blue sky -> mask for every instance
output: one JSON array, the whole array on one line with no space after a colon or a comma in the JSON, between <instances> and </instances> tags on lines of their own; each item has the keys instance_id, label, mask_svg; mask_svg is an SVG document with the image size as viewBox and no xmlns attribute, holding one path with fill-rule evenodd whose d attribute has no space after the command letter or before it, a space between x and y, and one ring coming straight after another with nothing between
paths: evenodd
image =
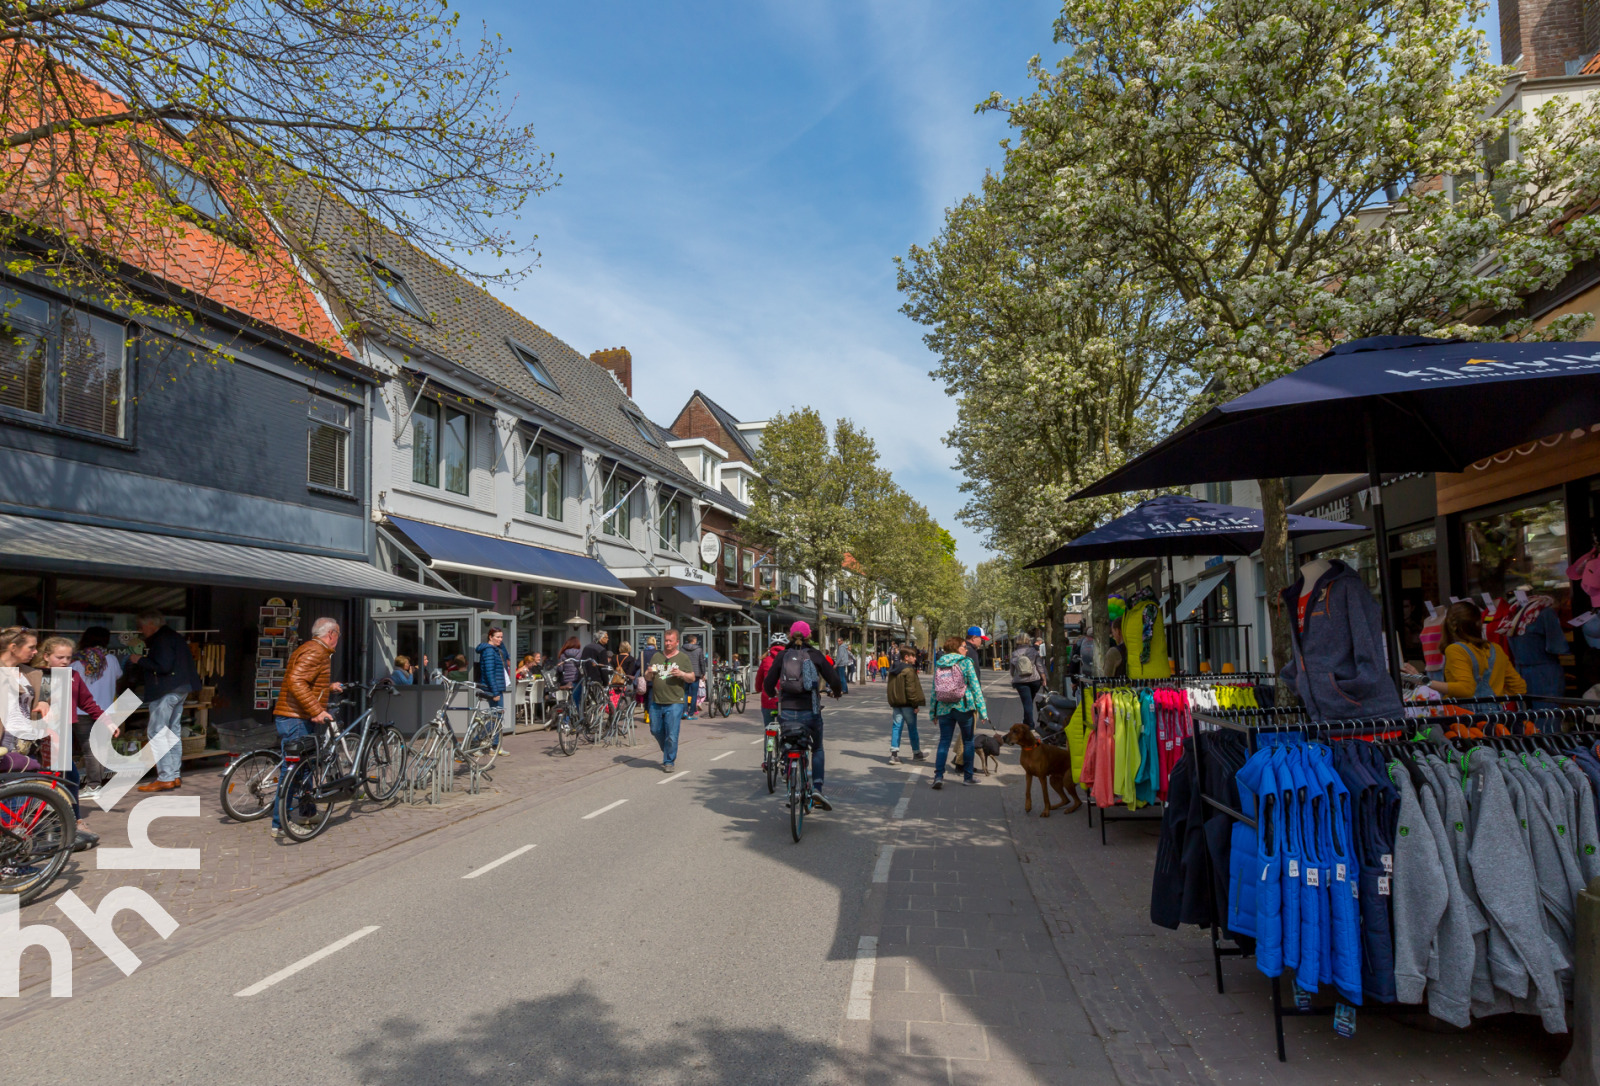
<instances>
[{"instance_id":1,"label":"blue sky","mask_svg":"<svg viewBox=\"0 0 1600 1086\"><path fill-rule=\"evenodd\" d=\"M986 168L999 165L1003 118L973 113L973 105L994 90L1012 96L1027 90L1026 63L1035 52L1052 56L1051 25L1058 6L1049 0L809 0L805 3L521 4L460 0L463 22L482 20L512 47L510 88L564 177L560 187L530 205L524 223L540 236L541 264L523 283L500 292L509 303L583 352L626 345L634 357L635 398L654 419L667 424L697 386L743 419L759 419L807 402L829 419L848 416L869 430L897 480L955 534L968 565L988 556L979 537L956 522L959 477L941 440L954 421L954 406L927 375L933 363L916 326L899 314L892 258L935 235L944 209L977 186Z\"/></svg>"}]
</instances>

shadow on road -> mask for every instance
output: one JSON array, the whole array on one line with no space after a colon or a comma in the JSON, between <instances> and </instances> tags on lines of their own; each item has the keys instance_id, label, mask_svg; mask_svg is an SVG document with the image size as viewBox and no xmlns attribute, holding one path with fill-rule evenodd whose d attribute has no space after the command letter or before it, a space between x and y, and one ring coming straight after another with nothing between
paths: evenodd
<instances>
[{"instance_id":1,"label":"shadow on road","mask_svg":"<svg viewBox=\"0 0 1600 1086\"><path fill-rule=\"evenodd\" d=\"M385 1086L449 1083L453 1086L538 1083L542 1086L609 1086L640 1083L687 1083L735 1086L763 1083L803 1086L828 1083L946 1083L944 1061L922 1069L908 1068L905 1061L839 1054L833 1046L780 1029L737 1029L704 1020L686 1019L673 1025L674 1039L665 1043L647 1037L582 982L561 994L513 1002L492 1013L475 1016L448 1036L439 1036L414 1019L397 1016L378 1024L373 1037L344 1055L359 1082Z\"/></svg>"}]
</instances>

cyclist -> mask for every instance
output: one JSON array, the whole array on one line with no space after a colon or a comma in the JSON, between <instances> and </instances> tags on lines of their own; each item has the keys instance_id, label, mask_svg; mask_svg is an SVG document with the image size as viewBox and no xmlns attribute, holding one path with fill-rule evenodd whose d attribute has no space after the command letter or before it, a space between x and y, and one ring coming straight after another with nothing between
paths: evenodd
<instances>
[{"instance_id":1,"label":"cyclist","mask_svg":"<svg viewBox=\"0 0 1600 1086\"><path fill-rule=\"evenodd\" d=\"M764 686L767 674L788 646L789 640L787 634L780 631L772 633L768 652L763 658L758 668L755 685L760 694L763 727L777 718L779 701L777 697L766 693Z\"/></svg>"},{"instance_id":2,"label":"cyclist","mask_svg":"<svg viewBox=\"0 0 1600 1086\"><path fill-rule=\"evenodd\" d=\"M815 805L825 811L832 809L822 795L824 773L823 726L819 697L823 684L828 685L834 698L842 696L843 689L840 675L822 652L810 644L811 628L806 621L796 621L789 630L790 644L769 668L762 688L765 695L778 698L780 721L802 724L810 735L812 747L812 785ZM815 680L806 675L805 663L810 663L814 669Z\"/></svg>"},{"instance_id":3,"label":"cyclist","mask_svg":"<svg viewBox=\"0 0 1600 1086\"><path fill-rule=\"evenodd\" d=\"M321 617L312 624L312 637L294 650L286 664L281 693L274 709L275 724L282 744L288 740L312 734L312 725L328 725L333 719L327 707L327 693L343 691L343 684L331 682L331 657L340 640L340 624L332 617ZM273 804L271 835L280 838L283 834L279 821L278 805Z\"/></svg>"}]
</instances>

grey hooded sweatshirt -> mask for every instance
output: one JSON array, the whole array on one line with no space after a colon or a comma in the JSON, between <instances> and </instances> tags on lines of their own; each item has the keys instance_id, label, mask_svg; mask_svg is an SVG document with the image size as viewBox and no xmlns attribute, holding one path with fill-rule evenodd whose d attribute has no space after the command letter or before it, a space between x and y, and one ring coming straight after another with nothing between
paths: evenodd
<instances>
[{"instance_id":1,"label":"grey hooded sweatshirt","mask_svg":"<svg viewBox=\"0 0 1600 1086\"><path fill-rule=\"evenodd\" d=\"M1572 788L1576 804L1577 854L1580 870L1587 886L1588 881L1600 876L1600 827L1597 827L1594 797L1587 777L1572 758L1562 758L1561 768Z\"/></svg>"},{"instance_id":2,"label":"grey hooded sweatshirt","mask_svg":"<svg viewBox=\"0 0 1600 1086\"><path fill-rule=\"evenodd\" d=\"M1435 835L1431 830L1408 772L1399 762L1391 762L1388 771L1401 796L1395 841L1392 892L1394 965L1397 1000L1403 1003L1421 1003L1425 992L1430 955L1448 903L1448 889Z\"/></svg>"},{"instance_id":3,"label":"grey hooded sweatshirt","mask_svg":"<svg viewBox=\"0 0 1600 1086\"><path fill-rule=\"evenodd\" d=\"M1469 754L1470 784L1469 862L1485 914L1502 938L1489 940L1489 964L1495 985L1512 997L1532 996L1547 1032L1566 1032L1565 999L1551 960L1551 945L1543 924L1543 909L1533 863L1497 752L1481 746ZM1509 951L1510 959L1496 957L1500 950Z\"/></svg>"},{"instance_id":4,"label":"grey hooded sweatshirt","mask_svg":"<svg viewBox=\"0 0 1600 1086\"><path fill-rule=\"evenodd\" d=\"M1488 964L1488 943L1491 927L1482 910L1468 857L1468 829L1469 813L1461 777L1456 767L1436 755L1428 755L1424 761L1439 784L1438 794L1443 800L1442 816L1455 861L1458 884L1465 899L1479 918L1481 926L1474 929L1474 965L1471 983L1472 1013L1476 1016L1510 1012L1511 1008L1509 998L1494 988ZM1508 947L1500 952L1502 957L1512 957Z\"/></svg>"},{"instance_id":5,"label":"grey hooded sweatshirt","mask_svg":"<svg viewBox=\"0 0 1600 1086\"><path fill-rule=\"evenodd\" d=\"M1462 888L1453 857L1449 830L1443 819L1437 781L1431 779L1418 791L1418 801L1436 843L1447 894L1447 902L1435 936L1429 967L1428 1006L1432 1015L1463 1029L1470 1024L1474 972L1477 960L1476 940L1487 930L1488 923Z\"/></svg>"}]
</instances>

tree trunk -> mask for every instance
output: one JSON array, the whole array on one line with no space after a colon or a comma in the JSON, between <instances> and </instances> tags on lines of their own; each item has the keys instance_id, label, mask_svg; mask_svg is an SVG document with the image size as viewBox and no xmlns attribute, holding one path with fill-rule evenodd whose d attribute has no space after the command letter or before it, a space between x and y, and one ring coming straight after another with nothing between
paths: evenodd
<instances>
[{"instance_id":1,"label":"tree trunk","mask_svg":"<svg viewBox=\"0 0 1600 1086\"><path fill-rule=\"evenodd\" d=\"M1271 662L1268 669L1275 670L1282 668L1290 657L1290 633L1287 616L1280 604L1282 593L1288 586L1287 490L1283 478L1259 480L1263 512L1264 532L1261 551L1264 574L1264 584L1271 635Z\"/></svg>"},{"instance_id":2,"label":"tree trunk","mask_svg":"<svg viewBox=\"0 0 1600 1086\"><path fill-rule=\"evenodd\" d=\"M1058 587L1052 587L1046 607L1047 621L1045 632L1047 651L1054 664L1051 670L1055 678L1054 689L1065 692L1066 664L1064 649L1066 640L1063 626L1065 609L1064 591ZM1058 583L1059 578L1053 576L1052 581Z\"/></svg>"},{"instance_id":3,"label":"tree trunk","mask_svg":"<svg viewBox=\"0 0 1600 1086\"><path fill-rule=\"evenodd\" d=\"M1110 631L1111 622L1108 607L1108 590L1109 566L1106 561L1091 561L1089 565L1088 583L1093 633L1096 649L1095 667L1097 672L1103 665L1111 644Z\"/></svg>"},{"instance_id":4,"label":"tree trunk","mask_svg":"<svg viewBox=\"0 0 1600 1086\"><path fill-rule=\"evenodd\" d=\"M828 644L827 631L827 622L825 612L825 580L824 571L814 569L813 574L816 610L813 632L816 645L820 648L824 648Z\"/></svg>"}]
</instances>

